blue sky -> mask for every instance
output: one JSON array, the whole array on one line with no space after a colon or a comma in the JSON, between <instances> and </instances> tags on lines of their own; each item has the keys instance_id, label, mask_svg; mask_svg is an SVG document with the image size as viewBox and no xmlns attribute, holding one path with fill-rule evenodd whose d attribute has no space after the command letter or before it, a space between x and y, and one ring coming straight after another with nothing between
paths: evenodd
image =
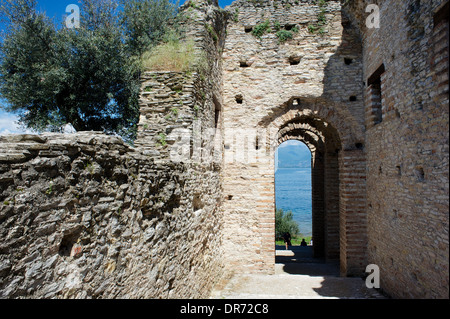
<instances>
[{"instance_id":1,"label":"blue sky","mask_svg":"<svg viewBox=\"0 0 450 319\"><path fill-rule=\"evenodd\" d=\"M47 15L51 17L62 18L65 14L65 8L70 4L78 4L79 0L37 0L39 7L40 11L46 11ZM219 6L223 8L235 0L219 0ZM187 0L180 0L180 4L182 4Z\"/></svg>"},{"instance_id":2,"label":"blue sky","mask_svg":"<svg viewBox=\"0 0 450 319\"><path fill-rule=\"evenodd\" d=\"M70 4L78 4L80 0L37 0L38 5L38 9L43 12L45 11L49 17L53 17L62 19L65 14L65 8ZM219 0L219 6L223 8L235 0ZM182 4L187 0L180 0L180 4Z\"/></svg>"},{"instance_id":3,"label":"blue sky","mask_svg":"<svg viewBox=\"0 0 450 319\"><path fill-rule=\"evenodd\" d=\"M46 12L47 16L54 19L56 23L64 20L63 19L67 14L65 10L68 4L77 4L80 2L77 0L37 0L38 6L38 10L41 12ZM0 134L19 133L27 132L19 127L17 123L17 116L13 114L6 112L0 108ZM234 0L219 0L219 6L223 8L224 7L230 4ZM180 0L180 4L182 4L187 0ZM0 104L4 104L3 103L0 99Z\"/></svg>"}]
</instances>

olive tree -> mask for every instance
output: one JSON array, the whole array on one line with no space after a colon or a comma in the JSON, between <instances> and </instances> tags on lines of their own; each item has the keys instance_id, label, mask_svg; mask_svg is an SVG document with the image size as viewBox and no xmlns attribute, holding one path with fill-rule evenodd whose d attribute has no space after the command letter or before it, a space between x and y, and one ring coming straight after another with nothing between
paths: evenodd
<instances>
[{"instance_id":1,"label":"olive tree","mask_svg":"<svg viewBox=\"0 0 450 319\"><path fill-rule=\"evenodd\" d=\"M0 46L0 94L2 99L6 101L5 110L18 113L20 123L25 127L40 131L46 130L57 131L69 122L77 131L96 130L119 135L130 142L135 138L139 112L138 100L139 96L141 67L140 58L141 54L158 41L167 30L168 20L176 15L177 6L168 4L169 0L155 0L129 1L122 4L122 9L118 0L81 0L80 24L78 28L67 28L63 22L59 24L52 21L43 13L38 12L36 0L0 0L0 16L6 27Z\"/></svg>"}]
</instances>

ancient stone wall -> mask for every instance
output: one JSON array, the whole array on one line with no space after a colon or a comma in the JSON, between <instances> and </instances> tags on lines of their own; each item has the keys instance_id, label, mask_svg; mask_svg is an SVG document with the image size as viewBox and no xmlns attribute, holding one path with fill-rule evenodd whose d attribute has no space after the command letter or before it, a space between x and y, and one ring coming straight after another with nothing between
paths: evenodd
<instances>
[{"instance_id":1,"label":"ancient stone wall","mask_svg":"<svg viewBox=\"0 0 450 319\"><path fill-rule=\"evenodd\" d=\"M201 3L196 6L184 7L190 14L186 22L187 37L194 40L197 48L205 55L203 68L182 73L161 71L143 73L140 102L141 114L135 147L127 146L121 139L94 132L84 132L68 135L53 134L8 136L0 138L0 281L0 298L205 298L223 274L220 203L222 198L220 172L222 163L219 148L215 157L214 145L221 145L220 135L221 125L221 65L217 58L224 32L225 23L224 14L216 7Z\"/></svg>"},{"instance_id":2,"label":"ancient stone wall","mask_svg":"<svg viewBox=\"0 0 450 319\"><path fill-rule=\"evenodd\" d=\"M380 28L365 28L364 10L354 11L361 21L364 51L364 80L366 84L366 95L367 203L369 244L368 249L369 262L376 264L380 267L382 288L393 296L407 298L448 297L448 258L449 254L448 237L449 152L448 63L448 1L383 1L379 3L380 13Z\"/></svg>"},{"instance_id":3,"label":"ancient stone wall","mask_svg":"<svg viewBox=\"0 0 450 319\"><path fill-rule=\"evenodd\" d=\"M225 148L224 193L225 197L224 244L230 265L244 272L272 272L273 252L273 152L278 144L289 139L299 139L310 147L313 157L313 229L316 249L323 249L323 254L331 260L338 250L343 275L360 274L365 264L374 263L381 267L382 287L388 294L401 297L448 297L448 1L373 1L348 1L342 9L339 2L293 1L236 1L227 9L232 17L228 28L224 54L224 106ZM368 29L366 23L368 4L376 4L380 10L380 28ZM287 39L282 39L281 32L292 31ZM333 247L337 235L340 247Z\"/></svg>"},{"instance_id":4,"label":"ancient stone wall","mask_svg":"<svg viewBox=\"0 0 450 319\"><path fill-rule=\"evenodd\" d=\"M330 259L340 259L342 274L362 274L365 261L365 171L358 171L355 182L344 185L339 181L355 174L350 168L354 159L364 159L364 111L362 71L362 49L358 29L349 22L338 1L319 2L315 1L238 1L226 8L231 16L228 27L223 57L224 81L224 137L225 149L224 184L224 246L229 265L241 272L263 272L270 273L274 271L274 152L279 143L289 139L297 139L305 142L312 149L314 171L313 188L313 231L315 254ZM350 201L340 202L340 198L345 195Z\"/></svg>"},{"instance_id":5,"label":"ancient stone wall","mask_svg":"<svg viewBox=\"0 0 450 319\"><path fill-rule=\"evenodd\" d=\"M217 1L190 0L182 8L186 38L192 39L203 61L196 70L185 72L149 71L142 74L141 115L135 148L124 144L121 139L93 132L71 134L20 135L0 137L0 298L204 298L221 277L234 272L273 273L275 260L274 241L274 152L279 144L292 138L303 142L311 149L314 255L340 261L342 276L362 276L368 263L380 266L381 288L391 296L405 298L448 298L448 144L448 0L372 1L380 7L380 28L366 28L368 0L340 1L286 0L238 0L224 10L217 8Z\"/></svg>"},{"instance_id":6,"label":"ancient stone wall","mask_svg":"<svg viewBox=\"0 0 450 319\"><path fill-rule=\"evenodd\" d=\"M184 72L152 71L145 72L142 76L142 89L140 101L140 116L138 135L135 145L146 150L160 160L172 160L184 162L200 162L218 165L222 165L222 145L221 141L222 131L222 62L220 58L226 32L227 14L218 8L217 3L213 5L203 1L188 1L180 9L183 18L180 23L186 41L193 41L198 58L195 66L190 70Z\"/></svg>"},{"instance_id":7,"label":"ancient stone wall","mask_svg":"<svg viewBox=\"0 0 450 319\"><path fill-rule=\"evenodd\" d=\"M153 158L126 145L118 138L92 132L67 135L48 134L37 136L18 135L1 138L0 192L0 296L4 298L20 297L47 298L203 298L220 275L220 232L219 198L215 190L219 188L219 180L216 173L207 167L170 162L156 164Z\"/></svg>"}]
</instances>

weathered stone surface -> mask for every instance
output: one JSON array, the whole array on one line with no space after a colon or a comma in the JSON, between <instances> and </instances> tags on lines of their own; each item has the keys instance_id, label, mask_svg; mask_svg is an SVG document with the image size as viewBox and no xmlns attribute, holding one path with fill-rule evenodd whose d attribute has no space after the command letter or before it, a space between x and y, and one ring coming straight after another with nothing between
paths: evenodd
<instances>
[{"instance_id":1,"label":"weathered stone surface","mask_svg":"<svg viewBox=\"0 0 450 319\"><path fill-rule=\"evenodd\" d=\"M379 265L381 272L385 274L381 279L381 286L394 297L405 298L448 298L449 289L448 202L449 189L448 108L448 19L440 22L436 18L439 11L449 1L384 1L380 6L380 29L363 29L364 82L368 80L383 63L385 71L381 76L381 121L376 123L372 115L373 102L370 87L366 88L367 193L368 241L367 249L369 262ZM363 19L360 11L352 10L355 19Z\"/></svg>"},{"instance_id":2,"label":"weathered stone surface","mask_svg":"<svg viewBox=\"0 0 450 319\"><path fill-rule=\"evenodd\" d=\"M3 298L25 297L42 298L137 298L176 297L205 297L210 288L197 282L214 282L220 274L218 259L204 257L215 254L212 249L218 246L218 238L211 237L209 233L217 227L220 216L216 214L217 198L210 190L219 188L219 180L216 174L188 165L167 162L159 165L152 162L142 161L137 167L140 173L126 176L121 182L114 180L114 172L130 171L127 163L140 156L135 149L128 148L129 152L119 156L114 155L116 150L124 148L123 143L107 136L98 135L88 141L107 148L107 152L100 157L81 151L75 158L51 157L37 157L20 165L22 173L33 168L39 172L28 186L22 179L16 179L7 171L1 175L3 182L10 181L11 185L0 193L0 206L2 246L0 256L0 291ZM47 144L67 147L85 143L85 135L80 138L75 134L70 137L59 135L46 135ZM202 223L191 217L194 213L191 198L198 192L211 195L204 203ZM159 269L158 281L147 277L147 273L151 273ZM68 184L64 182L67 176L72 176L77 181ZM55 175L47 175L55 167L59 167ZM185 187L181 187L174 180L183 181ZM194 229L196 237L187 235ZM192 282L191 289L187 289L188 281ZM192 265L199 271L191 272ZM22 213L10 214L19 209ZM202 245L210 240L207 248ZM112 283L122 282L120 286Z\"/></svg>"},{"instance_id":3,"label":"weathered stone surface","mask_svg":"<svg viewBox=\"0 0 450 319\"><path fill-rule=\"evenodd\" d=\"M405 298L448 298L448 15L440 13L447 1L378 1L382 28L369 30L365 25L367 0L343 1L282 0L236 1L223 11L215 2L197 0L183 4L187 34L206 55L206 68L199 72L146 72L142 75L141 112L137 139L133 148L119 138L96 132L81 132L74 134L10 135L0 137L0 298L206 298L216 282L232 273L274 273L274 151L279 144L290 139L301 140L309 147L313 156L312 182L314 253L329 260L340 260L341 275L362 276L368 263L378 264L381 271L381 288L391 296ZM266 20L272 29L258 37L250 31ZM291 31L292 38L281 42L277 30Z\"/></svg>"},{"instance_id":4,"label":"weathered stone surface","mask_svg":"<svg viewBox=\"0 0 450 319\"><path fill-rule=\"evenodd\" d=\"M273 166L274 150L278 144L290 139L299 139L310 147L313 157L313 231L315 251L322 251L328 259L339 258L343 275L362 275L367 263L375 263L385 271L381 287L394 297L448 297L448 213L448 15L439 14L447 1L386 1L379 4L381 21L379 29L367 29L366 24L368 1L348 1L343 8L338 0L320 4L314 1L237 1L226 9L232 17L229 22L223 55L225 151L224 176L224 247L228 265L242 272L273 272L273 234L274 189ZM380 124L374 123L375 97L369 79L383 62L385 70L380 79ZM298 29L291 39L281 44L274 29L295 25ZM321 25L322 34L311 34L309 26L316 24L322 8L325 12L326 23ZM271 29L258 38L250 32L267 20Z\"/></svg>"},{"instance_id":5,"label":"weathered stone surface","mask_svg":"<svg viewBox=\"0 0 450 319\"><path fill-rule=\"evenodd\" d=\"M275 149L281 143L290 139L302 140L310 147L313 157L313 185L320 185L313 189L313 223L314 251L317 256L341 260L341 270L344 275L362 275L365 267L364 237L366 226L364 211L365 197L364 168L363 163L354 183L339 183L340 172L354 169L355 159L364 161L363 150L352 152L358 143L364 144L364 107L362 73L362 47L357 28L352 26L343 27L343 12L339 1L327 1L322 8L314 1L235 1L227 10L234 17L229 22L223 55L224 83L223 95L224 105L223 115L225 131L224 195L228 197L223 206L225 212L224 243L228 265L242 272L254 272L273 273L275 252L273 244L275 234L274 215L275 208L274 183ZM321 10L325 10L326 22L321 27L321 32L312 33L309 27L316 25ZM270 30L259 38L248 31L257 29L264 22L269 22ZM278 30L291 33L292 38L282 42L278 36ZM361 193L359 200L347 200L345 194L357 191ZM351 218L346 212L358 212L359 218ZM352 61L350 66L344 62L350 57ZM356 101L349 102L350 96L356 96ZM361 245L350 244L360 240Z\"/></svg>"}]
</instances>

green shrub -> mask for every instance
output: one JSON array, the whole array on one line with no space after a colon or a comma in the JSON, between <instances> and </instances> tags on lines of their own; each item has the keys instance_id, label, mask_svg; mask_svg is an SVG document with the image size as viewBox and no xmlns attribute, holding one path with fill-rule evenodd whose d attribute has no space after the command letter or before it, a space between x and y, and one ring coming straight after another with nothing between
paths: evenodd
<instances>
[{"instance_id":1,"label":"green shrub","mask_svg":"<svg viewBox=\"0 0 450 319\"><path fill-rule=\"evenodd\" d=\"M281 26L280 22L276 21L274 24L275 31L280 31L281 30Z\"/></svg>"},{"instance_id":2,"label":"green shrub","mask_svg":"<svg viewBox=\"0 0 450 319\"><path fill-rule=\"evenodd\" d=\"M267 32L271 32L270 26L270 22L271 21L267 20L266 21L255 26L252 31L252 34L256 37L260 39L261 39L262 35L263 35Z\"/></svg>"},{"instance_id":3,"label":"green shrub","mask_svg":"<svg viewBox=\"0 0 450 319\"><path fill-rule=\"evenodd\" d=\"M239 20L239 10L240 9L236 8L234 13L233 16L233 20L234 22L238 22Z\"/></svg>"},{"instance_id":4,"label":"green shrub","mask_svg":"<svg viewBox=\"0 0 450 319\"><path fill-rule=\"evenodd\" d=\"M281 238L282 236L285 232L289 232L291 235L293 237L298 235L300 231L299 232L299 227L298 223L294 220L293 219L293 213L290 211L285 212L281 209L277 209L276 211L275 218L275 228L276 238Z\"/></svg>"},{"instance_id":5,"label":"green shrub","mask_svg":"<svg viewBox=\"0 0 450 319\"><path fill-rule=\"evenodd\" d=\"M214 41L215 42L219 41L218 40L218 36L214 29L210 24L206 23L205 26L205 27L210 35Z\"/></svg>"},{"instance_id":6,"label":"green shrub","mask_svg":"<svg viewBox=\"0 0 450 319\"><path fill-rule=\"evenodd\" d=\"M311 33L315 33L315 32L317 29L317 27L313 25L308 25L308 31Z\"/></svg>"},{"instance_id":7,"label":"green shrub","mask_svg":"<svg viewBox=\"0 0 450 319\"><path fill-rule=\"evenodd\" d=\"M166 134L162 133L160 133L158 137L160 145L164 147L165 145L166 147L167 143L166 138L167 138Z\"/></svg>"},{"instance_id":8,"label":"green shrub","mask_svg":"<svg viewBox=\"0 0 450 319\"><path fill-rule=\"evenodd\" d=\"M317 30L320 35L323 35L326 31L324 27L327 23L326 13L327 11L327 7L328 5L326 0L319 0L315 3L319 6L319 11L317 14L317 23L308 26L308 31L311 33L315 33Z\"/></svg>"},{"instance_id":9,"label":"green shrub","mask_svg":"<svg viewBox=\"0 0 450 319\"><path fill-rule=\"evenodd\" d=\"M280 43L283 43L293 38L293 33L291 31L285 30L284 29L277 32L276 35L278 38Z\"/></svg>"}]
</instances>

